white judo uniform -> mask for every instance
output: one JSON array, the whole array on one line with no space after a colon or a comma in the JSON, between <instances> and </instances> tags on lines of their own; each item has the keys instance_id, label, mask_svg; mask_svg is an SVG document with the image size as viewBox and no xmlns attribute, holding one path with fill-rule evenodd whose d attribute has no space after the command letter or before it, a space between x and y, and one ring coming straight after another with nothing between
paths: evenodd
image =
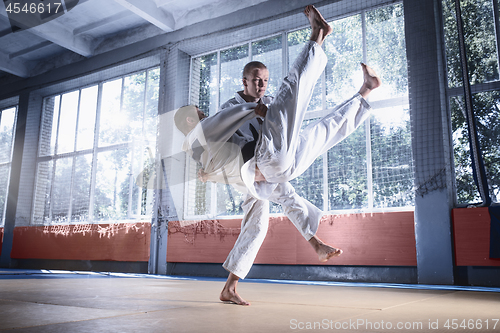
<instances>
[{"instance_id":1,"label":"white judo uniform","mask_svg":"<svg viewBox=\"0 0 500 333\"><path fill-rule=\"evenodd\" d=\"M201 164L209 181L229 183L249 194L242 206L245 212L240 234L223 267L243 279L247 274L267 233L269 213L268 200L282 204L285 213L307 241L316 234L322 213L318 208L296 194L293 188L288 182L301 174L313 163L315 159L353 132L369 115L370 107L362 97L358 94L335 108L330 114L300 130L316 82L326 65L327 58L320 46L315 42L309 42L299 55L280 88L276 97L269 107L253 157L244 163L240 150L252 139L236 132L244 123L256 117L254 110L256 103L239 104L221 111L215 115L201 121L186 137L183 149ZM255 182L255 169L257 165L267 181ZM256 220L250 219L259 216Z\"/></svg>"},{"instance_id":2,"label":"white judo uniform","mask_svg":"<svg viewBox=\"0 0 500 333\"><path fill-rule=\"evenodd\" d=\"M266 199L259 199L255 197L250 193L247 194L242 205L244 216L242 222L240 235L223 265L225 269L241 278L245 277L250 269L261 246L267 234L269 223L269 201L277 203L281 205L283 212L296 227L305 239L308 240L316 233L323 212L318 208L305 199L299 196L291 184L287 182L278 185L269 183L263 183L260 187L269 186L267 191L271 193L270 197ZM261 130L261 122L256 117L244 123L238 130L243 134L255 137ZM221 110L238 105L247 103L237 91L234 97L221 105ZM269 96L265 96L261 98L261 102L267 105L272 104L273 98Z\"/></svg>"}]
</instances>

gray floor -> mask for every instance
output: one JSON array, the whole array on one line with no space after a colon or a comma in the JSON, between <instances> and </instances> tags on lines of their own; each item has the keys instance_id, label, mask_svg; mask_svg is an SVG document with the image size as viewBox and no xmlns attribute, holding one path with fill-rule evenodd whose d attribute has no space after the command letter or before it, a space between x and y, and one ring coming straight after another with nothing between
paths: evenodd
<instances>
[{"instance_id":1,"label":"gray floor","mask_svg":"<svg viewBox=\"0 0 500 333\"><path fill-rule=\"evenodd\" d=\"M186 279L124 274L94 274L79 272L49 272L0 270L0 330L27 332L286 332L309 331L375 332L416 331L422 332L457 331L500 332L500 289L477 288L473 290L456 288L444 289L410 289L406 286L350 284L334 284L274 283L270 281L247 280L239 284L239 293L253 304L249 307L230 305L218 301L218 295L224 283L223 279Z\"/></svg>"}]
</instances>

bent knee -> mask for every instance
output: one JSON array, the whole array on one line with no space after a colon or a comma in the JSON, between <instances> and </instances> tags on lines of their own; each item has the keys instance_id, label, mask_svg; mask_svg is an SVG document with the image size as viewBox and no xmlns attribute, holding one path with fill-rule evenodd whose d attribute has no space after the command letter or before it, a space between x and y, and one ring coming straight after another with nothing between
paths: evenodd
<instances>
[{"instance_id":1,"label":"bent knee","mask_svg":"<svg viewBox=\"0 0 500 333\"><path fill-rule=\"evenodd\" d=\"M289 181L293 172L293 168L289 164L277 161L276 163L266 163L266 165L262 167L260 171L265 179L269 182L276 183L284 183Z\"/></svg>"}]
</instances>

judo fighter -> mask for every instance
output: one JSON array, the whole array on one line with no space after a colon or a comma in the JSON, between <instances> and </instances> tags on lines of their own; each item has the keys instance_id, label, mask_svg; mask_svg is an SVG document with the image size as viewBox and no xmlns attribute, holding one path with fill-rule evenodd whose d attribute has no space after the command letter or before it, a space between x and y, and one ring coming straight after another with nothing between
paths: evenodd
<instances>
[{"instance_id":1,"label":"judo fighter","mask_svg":"<svg viewBox=\"0 0 500 333\"><path fill-rule=\"evenodd\" d=\"M250 305L236 291L237 281L247 275L267 233L268 224L269 200L281 204L286 215L317 253L319 261L323 262L341 254L341 250L324 243L316 236L322 212L312 204L299 196L288 182L299 176L322 154L349 135L368 117L371 109L365 99L372 90L380 86L381 81L369 67L362 63L364 82L358 93L338 106L329 114L301 130L303 120L316 82L326 66L327 58L321 47L322 43L332 30L316 8L310 5L303 10L312 27L310 40L298 56L268 109L265 104L245 103L228 107L208 118L196 106L187 106L179 109L174 117L177 128L186 136L182 149L203 167L199 176L205 181L229 184L248 195L242 205L245 214L239 237L223 265L230 273L220 296L220 301L227 301L242 305ZM257 117L264 118L256 141L254 136L238 129Z\"/></svg>"}]
</instances>

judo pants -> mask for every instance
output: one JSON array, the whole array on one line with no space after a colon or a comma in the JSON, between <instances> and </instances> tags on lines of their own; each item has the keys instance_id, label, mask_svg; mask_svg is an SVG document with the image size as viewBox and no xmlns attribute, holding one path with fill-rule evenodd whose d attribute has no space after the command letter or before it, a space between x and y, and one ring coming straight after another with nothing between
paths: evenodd
<instances>
[{"instance_id":1,"label":"judo pants","mask_svg":"<svg viewBox=\"0 0 500 333\"><path fill-rule=\"evenodd\" d=\"M244 213L244 217L242 221L240 234L226 260L223 265L225 269L234 274L240 278L245 278L251 268L259 250L267 234L269 223L269 200L281 205L284 213L306 240L312 238L317 231L323 212L307 200L299 196L291 184L287 182L277 185L271 196L266 200L260 200L248 194L242 205Z\"/></svg>"}]
</instances>

